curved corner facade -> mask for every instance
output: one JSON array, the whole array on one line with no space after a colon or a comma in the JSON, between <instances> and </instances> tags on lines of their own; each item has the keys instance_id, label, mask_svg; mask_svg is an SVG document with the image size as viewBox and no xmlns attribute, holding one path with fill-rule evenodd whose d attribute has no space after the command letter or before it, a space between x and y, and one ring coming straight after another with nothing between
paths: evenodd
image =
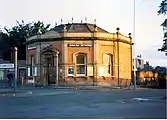
<instances>
[{"instance_id":1,"label":"curved corner facade","mask_svg":"<svg viewBox=\"0 0 167 120\"><path fill-rule=\"evenodd\" d=\"M35 80L36 83L46 84L48 85L57 83L62 84L82 84L91 85L95 84L104 85L127 86L131 82L132 64L132 42L130 38L123 35L119 33L118 34L114 33L110 33L93 24L75 23L71 24L68 24L56 26L55 28L45 34L33 36L27 39L27 79L31 78Z\"/></svg>"}]
</instances>

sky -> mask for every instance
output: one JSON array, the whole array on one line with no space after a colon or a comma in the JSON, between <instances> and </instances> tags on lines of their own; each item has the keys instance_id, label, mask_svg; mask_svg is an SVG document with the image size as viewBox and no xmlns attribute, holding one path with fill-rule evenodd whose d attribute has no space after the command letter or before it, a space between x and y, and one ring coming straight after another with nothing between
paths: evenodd
<instances>
[{"instance_id":1,"label":"sky","mask_svg":"<svg viewBox=\"0 0 167 120\"><path fill-rule=\"evenodd\" d=\"M96 24L102 28L112 33L116 32L116 28L119 27L122 34L127 35L130 33L134 33L133 25L133 17L134 7L133 0L0 0L0 16L1 14L0 23L1 28L5 26L11 27L10 26L16 25L16 20L20 21L23 20L26 22L36 21L40 20L53 26L58 22L59 25L62 17L63 23L71 22L73 16L73 22L85 21L85 17L87 17L87 22L94 23L94 19L96 19ZM136 18L135 25L135 51L136 57L139 53L144 60L149 62L153 67L158 65L163 66L167 66L167 56L165 56L163 52L156 51L162 46L163 32L162 28L160 25L164 20L166 16L160 15L159 17L157 14L158 7L161 1L162 0L136 0L136 4L135 17Z\"/></svg>"}]
</instances>

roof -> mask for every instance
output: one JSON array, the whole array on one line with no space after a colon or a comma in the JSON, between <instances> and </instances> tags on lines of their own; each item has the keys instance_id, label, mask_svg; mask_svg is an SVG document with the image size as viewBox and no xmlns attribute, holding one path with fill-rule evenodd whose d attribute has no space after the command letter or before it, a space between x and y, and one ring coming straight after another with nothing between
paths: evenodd
<instances>
[{"instance_id":1,"label":"roof","mask_svg":"<svg viewBox=\"0 0 167 120\"><path fill-rule=\"evenodd\" d=\"M108 33L110 33L105 30L99 27L94 24L86 23L69 23L67 24L63 24L56 26L51 30L53 30L57 32L62 32L64 30L64 26L66 26L67 33L68 32L84 32L85 33L94 32L95 27L98 27L95 29L99 32Z\"/></svg>"}]
</instances>

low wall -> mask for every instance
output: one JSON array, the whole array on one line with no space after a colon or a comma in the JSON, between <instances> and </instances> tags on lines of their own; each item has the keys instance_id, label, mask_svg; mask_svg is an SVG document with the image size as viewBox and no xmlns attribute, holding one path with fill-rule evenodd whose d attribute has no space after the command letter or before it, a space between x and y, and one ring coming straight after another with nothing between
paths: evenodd
<instances>
[{"instance_id":1,"label":"low wall","mask_svg":"<svg viewBox=\"0 0 167 120\"><path fill-rule=\"evenodd\" d=\"M100 77L96 79L95 79L92 77L66 77L66 79L64 81L66 84L76 84L81 85L79 84L84 85L93 85L108 86L118 86L118 79L110 77ZM131 81L130 79L121 78L120 77L119 82L122 87L126 87L129 86L129 85ZM63 81L61 82L63 83Z\"/></svg>"}]
</instances>

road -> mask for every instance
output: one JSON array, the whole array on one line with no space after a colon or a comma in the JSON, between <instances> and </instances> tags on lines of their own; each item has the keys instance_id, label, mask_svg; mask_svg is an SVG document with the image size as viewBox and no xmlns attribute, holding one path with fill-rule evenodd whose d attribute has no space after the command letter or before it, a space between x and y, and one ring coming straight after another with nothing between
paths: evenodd
<instances>
[{"instance_id":1,"label":"road","mask_svg":"<svg viewBox=\"0 0 167 120\"><path fill-rule=\"evenodd\" d=\"M134 118L132 119L139 118L143 119L152 118L166 118L166 90L157 90L153 89L139 90L85 90L58 90L54 89L54 93L52 89L52 94L45 94L18 96L6 96L0 97L0 118L55 118L59 119L60 118L95 118L95 119L99 118L103 119L108 118L114 119L119 118ZM61 94L55 94L59 92Z\"/></svg>"}]
</instances>

